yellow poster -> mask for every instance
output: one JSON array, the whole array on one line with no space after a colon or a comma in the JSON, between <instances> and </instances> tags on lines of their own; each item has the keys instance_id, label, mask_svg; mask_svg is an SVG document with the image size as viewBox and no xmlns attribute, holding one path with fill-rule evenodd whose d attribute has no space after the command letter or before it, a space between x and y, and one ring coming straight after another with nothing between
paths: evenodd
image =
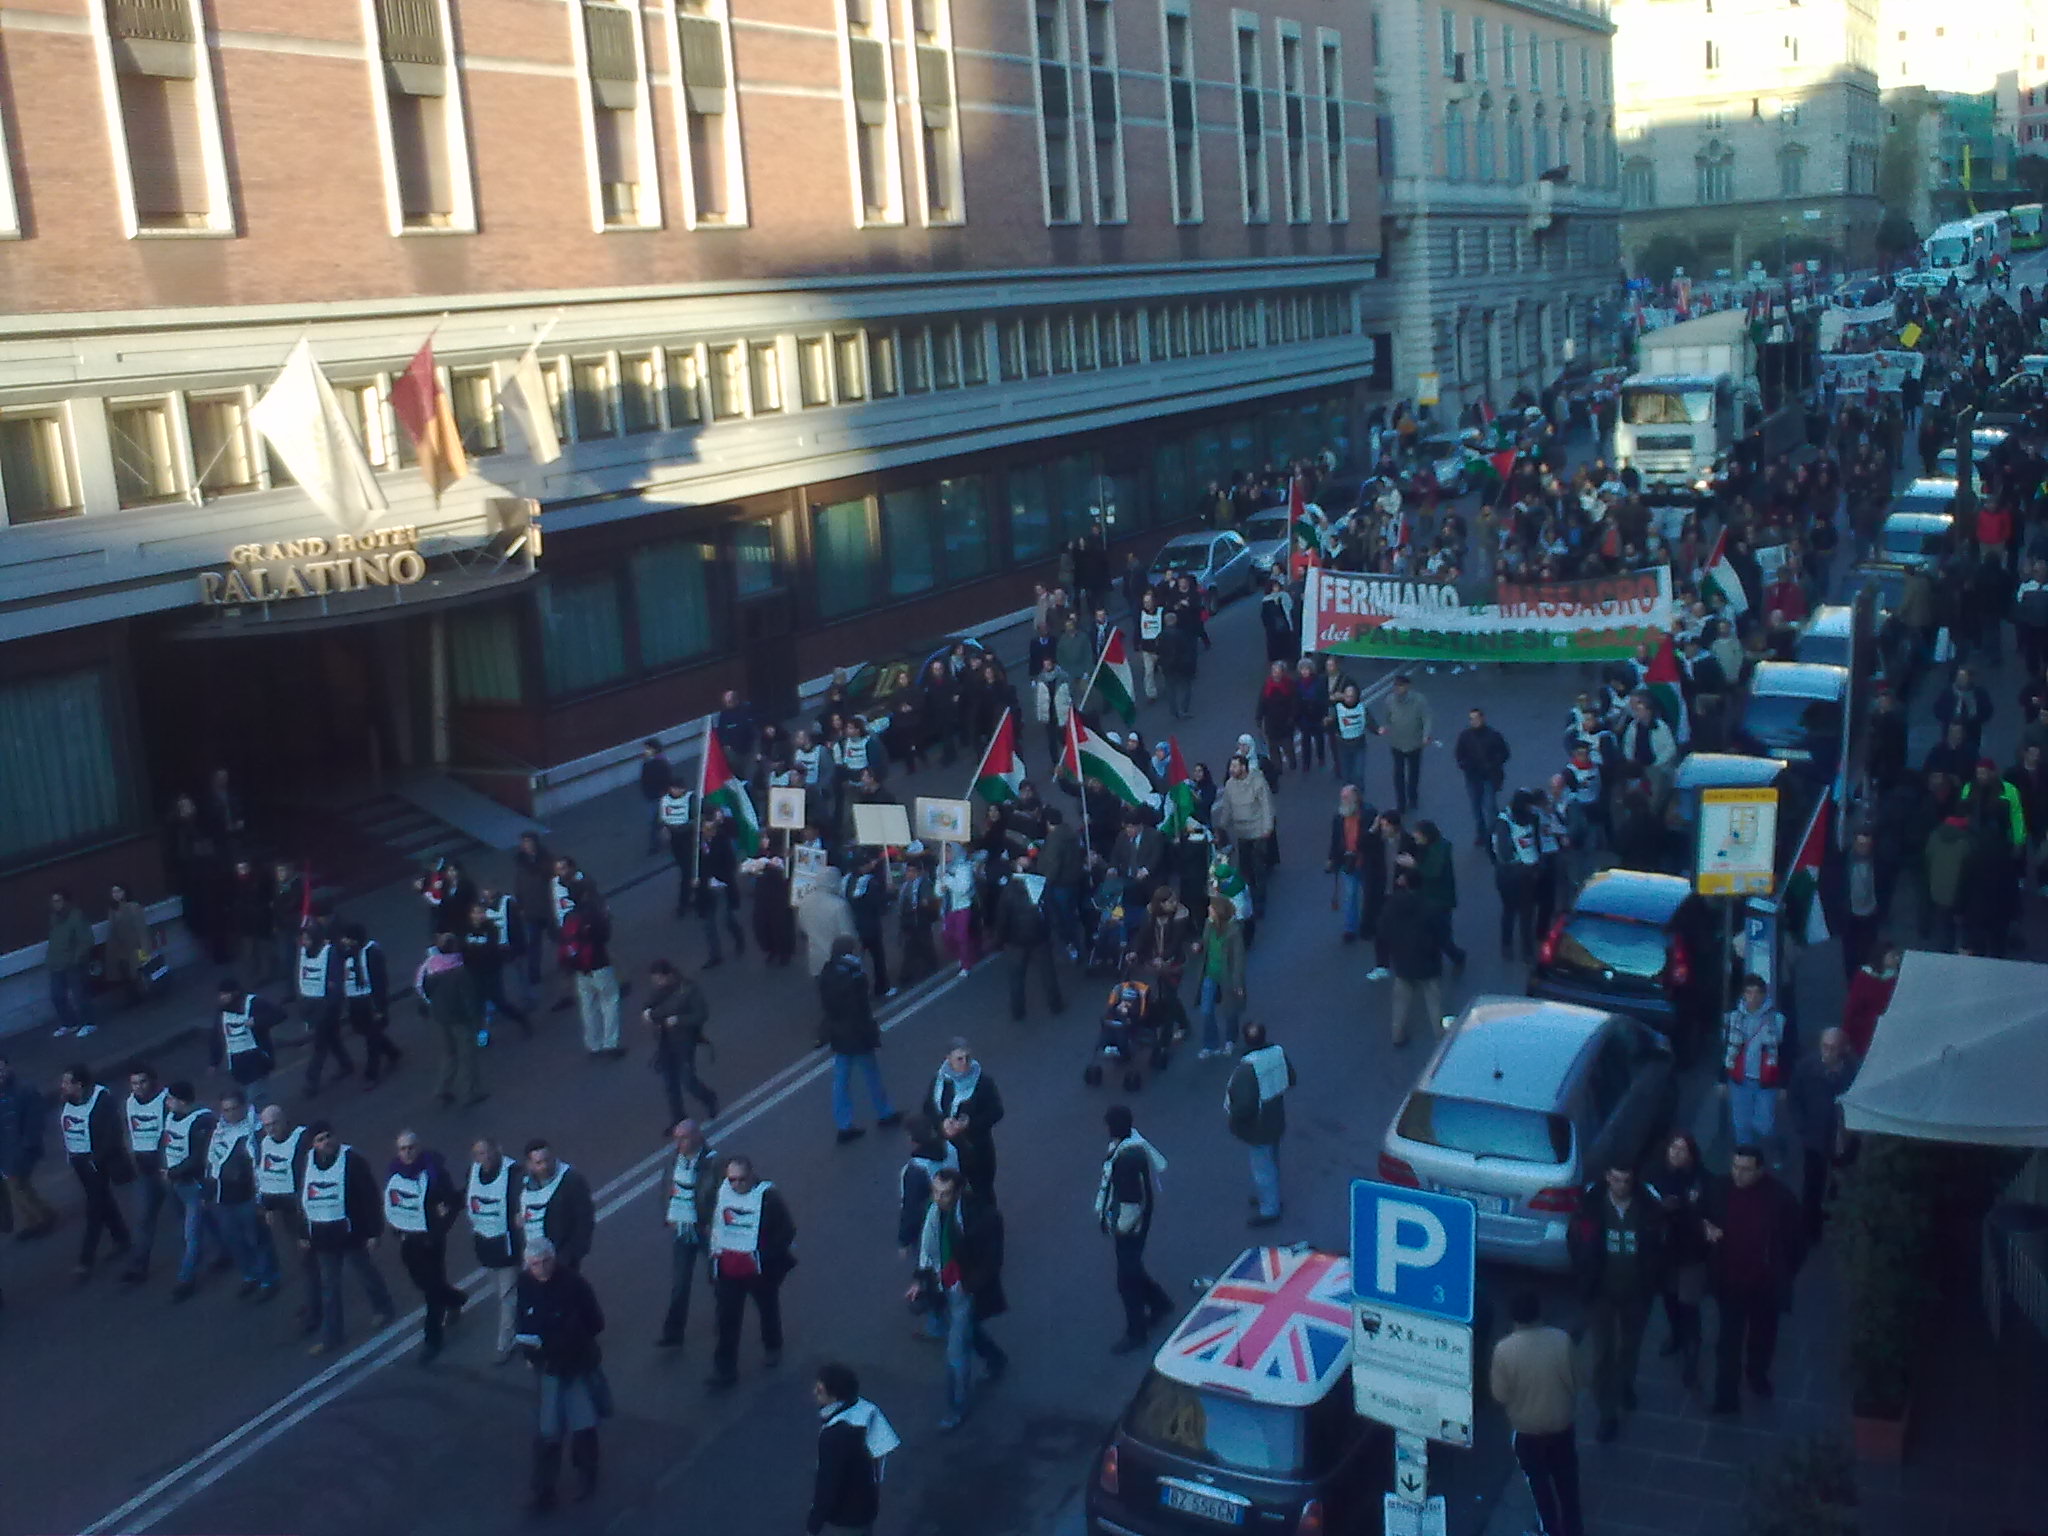
<instances>
[{"instance_id":1,"label":"yellow poster","mask_svg":"<svg viewBox=\"0 0 2048 1536\"><path fill-rule=\"evenodd\" d=\"M1915 348L1919 339L1923 334L1923 329L1915 322L1909 322L1899 334L1899 341L1902 346L1909 349Z\"/></svg>"}]
</instances>

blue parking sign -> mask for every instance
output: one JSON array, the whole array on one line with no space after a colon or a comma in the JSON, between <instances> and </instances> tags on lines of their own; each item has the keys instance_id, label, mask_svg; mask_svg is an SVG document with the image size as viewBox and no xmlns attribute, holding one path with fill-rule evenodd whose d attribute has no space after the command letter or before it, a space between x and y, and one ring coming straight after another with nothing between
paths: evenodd
<instances>
[{"instance_id":1,"label":"blue parking sign","mask_svg":"<svg viewBox=\"0 0 2048 1536\"><path fill-rule=\"evenodd\" d=\"M1471 1323L1473 1315L1476 1215L1474 1205L1461 1197L1356 1178L1351 1182L1353 1291L1359 1297L1457 1322Z\"/></svg>"}]
</instances>

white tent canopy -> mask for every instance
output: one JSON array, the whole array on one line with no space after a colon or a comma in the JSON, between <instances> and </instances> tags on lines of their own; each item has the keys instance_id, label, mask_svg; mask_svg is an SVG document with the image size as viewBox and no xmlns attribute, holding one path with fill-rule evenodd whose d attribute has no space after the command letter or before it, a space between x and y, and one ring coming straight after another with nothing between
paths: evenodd
<instances>
[{"instance_id":1,"label":"white tent canopy","mask_svg":"<svg viewBox=\"0 0 2048 1536\"><path fill-rule=\"evenodd\" d=\"M1852 1088L1840 1100L1849 1130L1989 1146L2048 1147L2048 977L2048 965L1916 951L1906 953L1894 999L1876 1026L1870 1049Z\"/></svg>"}]
</instances>

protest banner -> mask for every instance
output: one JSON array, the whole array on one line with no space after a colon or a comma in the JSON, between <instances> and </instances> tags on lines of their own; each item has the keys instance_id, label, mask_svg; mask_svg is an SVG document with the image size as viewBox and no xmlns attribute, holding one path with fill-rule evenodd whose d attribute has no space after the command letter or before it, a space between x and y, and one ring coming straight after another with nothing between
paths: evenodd
<instances>
[{"instance_id":1,"label":"protest banner","mask_svg":"<svg viewBox=\"0 0 2048 1536\"><path fill-rule=\"evenodd\" d=\"M1639 644L1652 643L1673 624L1670 568L1662 567L1592 580L1501 584L1491 602L1465 605L1451 586L1396 577L1312 569L1304 596L1305 632L1311 648L1324 654L1420 661L1580 662L1630 658Z\"/></svg>"}]
</instances>

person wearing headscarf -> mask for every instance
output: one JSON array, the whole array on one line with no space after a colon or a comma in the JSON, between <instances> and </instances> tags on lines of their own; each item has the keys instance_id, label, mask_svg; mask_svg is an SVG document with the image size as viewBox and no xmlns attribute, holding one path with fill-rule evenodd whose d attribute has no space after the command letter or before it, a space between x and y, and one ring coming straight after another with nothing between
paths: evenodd
<instances>
[{"instance_id":1,"label":"person wearing headscarf","mask_svg":"<svg viewBox=\"0 0 2048 1536\"><path fill-rule=\"evenodd\" d=\"M925 1113L958 1152L961 1170L972 1189L987 1198L994 1199L997 1162L992 1132L1006 1111L993 1077L986 1073L964 1037L955 1037L934 1078L925 1103Z\"/></svg>"}]
</instances>

